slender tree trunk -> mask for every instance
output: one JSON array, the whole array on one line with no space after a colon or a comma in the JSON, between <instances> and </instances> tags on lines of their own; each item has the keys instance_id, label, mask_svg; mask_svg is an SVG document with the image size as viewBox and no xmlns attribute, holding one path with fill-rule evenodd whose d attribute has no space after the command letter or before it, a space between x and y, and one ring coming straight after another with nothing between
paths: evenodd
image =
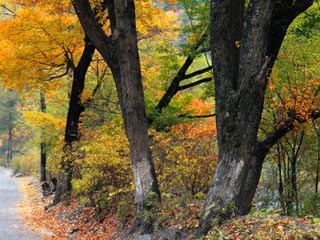
<instances>
[{"instance_id":1,"label":"slender tree trunk","mask_svg":"<svg viewBox=\"0 0 320 240\"><path fill-rule=\"evenodd\" d=\"M13 149L13 135L12 118L12 114L10 111L9 116L9 124L8 135L8 139L7 156L7 164L6 162L7 167L10 167L11 166L13 154L12 155Z\"/></svg>"},{"instance_id":2,"label":"slender tree trunk","mask_svg":"<svg viewBox=\"0 0 320 240\"><path fill-rule=\"evenodd\" d=\"M46 144L44 141L44 133L42 129L41 135L40 152L40 180L41 182L45 182L47 180L46 173L46 163L47 159L46 148ZM46 105L45 96L43 92L40 92L40 105L41 111L42 113L46 113Z\"/></svg>"},{"instance_id":3,"label":"slender tree trunk","mask_svg":"<svg viewBox=\"0 0 320 240\"><path fill-rule=\"evenodd\" d=\"M318 133L317 136L317 160L316 171L315 188L315 192L317 195L319 188L319 183L320 167L320 136Z\"/></svg>"},{"instance_id":4,"label":"slender tree trunk","mask_svg":"<svg viewBox=\"0 0 320 240\"><path fill-rule=\"evenodd\" d=\"M41 182L45 182L47 180L46 173L46 162L47 158L46 151L46 144L42 142L40 145L40 180Z\"/></svg>"},{"instance_id":5,"label":"slender tree trunk","mask_svg":"<svg viewBox=\"0 0 320 240\"><path fill-rule=\"evenodd\" d=\"M283 199L284 198L283 195L283 184L282 173L282 169L281 158L279 156L279 151L277 151L278 153L278 176L279 174L278 181L279 181L278 184L278 190L280 198L281 208L282 206L282 211L285 211L285 207Z\"/></svg>"},{"instance_id":6,"label":"slender tree trunk","mask_svg":"<svg viewBox=\"0 0 320 240\"><path fill-rule=\"evenodd\" d=\"M85 76L90 65L95 49L88 37L85 37L85 46L81 57L77 66L73 66L73 63L70 63L73 70L73 79L68 111L66 127L64 141L63 154L61 162L61 170L58 176L57 183L56 193L54 199L53 204L57 204L61 199L62 197L69 198L72 188L72 183L73 163L75 159L74 152L72 144L80 139L79 126L79 121L81 113L85 110L81 100L82 93L84 89L85 83Z\"/></svg>"},{"instance_id":7,"label":"slender tree trunk","mask_svg":"<svg viewBox=\"0 0 320 240\"><path fill-rule=\"evenodd\" d=\"M286 211L285 199L284 192L284 181L286 180L286 176L285 171L286 167L285 160L282 164L283 158L281 152L281 146L277 141L276 148L276 152L278 172L278 190L280 199L280 203L282 208L282 212L285 213Z\"/></svg>"},{"instance_id":8,"label":"slender tree trunk","mask_svg":"<svg viewBox=\"0 0 320 240\"><path fill-rule=\"evenodd\" d=\"M303 130L299 139L298 139L294 141L298 141L297 147L294 147L294 152L292 160L292 166L291 170L292 174L291 176L292 178L292 182L293 198L295 202L295 210L296 214L299 214L299 201L298 190L297 173L298 155L299 155L302 145L304 137L305 131Z\"/></svg>"}]
</instances>

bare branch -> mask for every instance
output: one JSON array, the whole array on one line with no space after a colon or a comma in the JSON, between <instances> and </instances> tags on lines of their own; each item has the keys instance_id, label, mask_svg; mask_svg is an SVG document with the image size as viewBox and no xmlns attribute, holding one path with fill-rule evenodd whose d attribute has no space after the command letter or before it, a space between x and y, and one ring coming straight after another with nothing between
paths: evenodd
<instances>
[{"instance_id":1,"label":"bare branch","mask_svg":"<svg viewBox=\"0 0 320 240\"><path fill-rule=\"evenodd\" d=\"M195 76L197 71L188 75L186 73L189 68L192 64L194 60L195 56L189 55L185 60L185 61L171 82L171 83L165 93L160 100L155 108L159 113L161 113L163 109L167 107L174 96L179 90L179 86L180 82L190 77L190 75ZM208 37L207 30L200 38L196 44L194 45L193 50L197 51L202 45L203 43ZM201 69L199 74L203 73L204 69ZM205 68L206 70L205 72L210 71ZM186 76L189 76L189 77L186 78ZM211 70L211 65L210 68Z\"/></svg>"},{"instance_id":2,"label":"bare branch","mask_svg":"<svg viewBox=\"0 0 320 240\"><path fill-rule=\"evenodd\" d=\"M191 78L207 72L212 70L212 66L208 66L208 67L198 70L184 76L182 80L190 79Z\"/></svg>"},{"instance_id":3,"label":"bare branch","mask_svg":"<svg viewBox=\"0 0 320 240\"><path fill-rule=\"evenodd\" d=\"M203 118L215 117L216 115L216 113L211 113L213 114L201 115L195 115L191 116L186 114L182 114L177 117L181 118L185 118L196 119L194 118L198 119Z\"/></svg>"},{"instance_id":4,"label":"bare branch","mask_svg":"<svg viewBox=\"0 0 320 240\"><path fill-rule=\"evenodd\" d=\"M295 122L300 123L304 123L308 121L308 119L299 117L295 114L290 114L291 116L289 119L285 120L283 124L279 125L280 126L275 129L275 131L268 136L267 135L266 139L261 142L260 143L261 149L266 152L267 152L273 147L275 143L283 137L289 132L294 129L295 125ZM320 109L313 109L315 110L311 110L310 117L311 119L315 120L319 118L320 118Z\"/></svg>"},{"instance_id":5,"label":"bare branch","mask_svg":"<svg viewBox=\"0 0 320 240\"><path fill-rule=\"evenodd\" d=\"M65 72L61 73L61 74L50 77L45 80L48 81L49 81L60 78L67 75L69 71L69 67L67 63Z\"/></svg>"},{"instance_id":6,"label":"bare branch","mask_svg":"<svg viewBox=\"0 0 320 240\"><path fill-rule=\"evenodd\" d=\"M201 79L195 82L192 82L192 83L181 86L179 86L177 90L179 91L183 90L199 85L203 83L212 81L214 79L212 78L204 78L202 79Z\"/></svg>"}]
</instances>

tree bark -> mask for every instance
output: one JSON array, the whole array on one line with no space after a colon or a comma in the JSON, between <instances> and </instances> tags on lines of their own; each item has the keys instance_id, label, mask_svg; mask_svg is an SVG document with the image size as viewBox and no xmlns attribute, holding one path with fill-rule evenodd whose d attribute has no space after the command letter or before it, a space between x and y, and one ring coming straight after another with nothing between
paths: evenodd
<instances>
[{"instance_id":1,"label":"tree bark","mask_svg":"<svg viewBox=\"0 0 320 240\"><path fill-rule=\"evenodd\" d=\"M211 0L211 43L210 41L216 94L216 115L218 143L218 162L213 180L206 198L205 204L197 234L199 237L207 233L214 223L218 223L234 214L246 214L250 211L252 201L260 178L263 162L267 153L279 138L283 136L282 134L272 135L276 138L259 142L257 138L259 126L263 109L264 98L267 82L287 29L296 16L310 6L314 2L309 0L293 1L268 0L260 1L254 0L249 2L249 5L245 11L245 1L240 0Z\"/></svg>"},{"instance_id":2,"label":"tree bark","mask_svg":"<svg viewBox=\"0 0 320 240\"><path fill-rule=\"evenodd\" d=\"M64 141L63 154L61 162L61 170L58 176L57 181L56 193L54 198L53 205L57 204L61 199L63 197L68 198L71 192L72 188L72 173L73 169L74 153L72 143L80 139L79 126L79 120L81 114L85 109L81 101L82 92L83 92L85 84L85 77L88 69L92 60L95 48L88 37L86 35L85 40L85 46L79 62L77 66L74 66L72 62L69 62L73 71L73 79L68 111L67 117L65 134Z\"/></svg>"},{"instance_id":3,"label":"tree bark","mask_svg":"<svg viewBox=\"0 0 320 240\"><path fill-rule=\"evenodd\" d=\"M133 168L135 188L135 217L132 231L143 233L147 233L152 231L152 219L146 219L144 214L153 207L154 202L160 202L160 194L153 164L148 140L147 127L147 119L146 115L139 57L137 43L137 36L135 18L135 8L133 0L128 0L106 1L102 4L108 9L108 17L110 24L112 33L111 37L106 35L97 21L94 13L88 1L78 0L73 0L72 2L81 23L86 33L90 38L97 49L101 54L112 71L116 87L120 105L126 134L129 142L131 159Z\"/></svg>"},{"instance_id":4,"label":"tree bark","mask_svg":"<svg viewBox=\"0 0 320 240\"><path fill-rule=\"evenodd\" d=\"M317 137L317 155L316 164L316 168L315 172L316 170L315 185L315 194L317 195L319 190L320 170L320 134L317 132L316 133ZM317 130L315 130L316 132Z\"/></svg>"},{"instance_id":5,"label":"tree bark","mask_svg":"<svg viewBox=\"0 0 320 240\"><path fill-rule=\"evenodd\" d=\"M47 159L46 150L46 144L44 141L44 133L42 129L41 134L40 153L40 180L41 182L45 182L47 180L46 173L46 163ZM40 92L40 108L42 113L46 113L46 105L45 96L43 92Z\"/></svg>"},{"instance_id":6,"label":"tree bark","mask_svg":"<svg viewBox=\"0 0 320 240\"><path fill-rule=\"evenodd\" d=\"M6 166L9 167L11 166L13 154L13 131L12 120L13 116L12 118L12 114L10 111L9 116L9 121L8 136L8 140L7 155L7 159Z\"/></svg>"}]
</instances>

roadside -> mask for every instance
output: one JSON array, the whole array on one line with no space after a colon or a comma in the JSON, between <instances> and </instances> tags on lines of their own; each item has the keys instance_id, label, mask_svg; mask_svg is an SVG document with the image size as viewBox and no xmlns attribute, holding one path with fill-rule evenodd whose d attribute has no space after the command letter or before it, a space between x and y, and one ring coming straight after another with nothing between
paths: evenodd
<instances>
[{"instance_id":1,"label":"roadside","mask_svg":"<svg viewBox=\"0 0 320 240\"><path fill-rule=\"evenodd\" d=\"M102 223L98 221L94 218L94 208L82 206L76 202L72 202L68 206L61 204L48 208L46 207L52 202L52 197L42 197L41 188L39 182L30 177L20 177L18 180L20 186L20 190L25 194L25 198L23 198L19 205L19 211L23 218L25 224L30 228L32 232L36 232L40 234L43 240L60 240L64 239L77 240L103 240L110 239L117 240L114 236L117 231L116 227L118 223L116 219L116 214L109 214Z\"/></svg>"},{"instance_id":2,"label":"roadside","mask_svg":"<svg viewBox=\"0 0 320 240\"><path fill-rule=\"evenodd\" d=\"M41 189L39 183L30 177L21 177L19 180L20 190L27 196L19 203L19 212L24 217L24 222L32 232L39 233L44 240L110 240L127 239L124 237L119 237L119 234L126 234L117 226L120 226L114 211L107 215L104 220L98 221L95 216L93 207L87 207L79 202L73 201L67 206L62 204L48 208L45 207L52 201L52 198L42 198ZM309 216L300 218L294 217L281 216L278 211L273 212L257 211L244 217L236 217L231 220L227 221L222 225L218 227L214 227L204 239L209 240L223 239L232 240L250 239L254 240L295 239L308 239L312 240L319 239L320 235L320 218ZM163 210L171 213L170 217L164 227L161 231L152 235L147 234L135 239L193 239L191 235L180 236L185 231L194 230L196 226L190 219L185 221L180 218L183 212L188 212L192 215L192 211L185 206L176 211L174 208Z\"/></svg>"},{"instance_id":3,"label":"roadside","mask_svg":"<svg viewBox=\"0 0 320 240\"><path fill-rule=\"evenodd\" d=\"M31 233L29 228L24 225L18 211L18 202L22 197L19 191L18 186L19 186L15 178L11 177L12 172L8 169L0 167L0 239L5 240L40 240L41 238L35 234Z\"/></svg>"}]
</instances>

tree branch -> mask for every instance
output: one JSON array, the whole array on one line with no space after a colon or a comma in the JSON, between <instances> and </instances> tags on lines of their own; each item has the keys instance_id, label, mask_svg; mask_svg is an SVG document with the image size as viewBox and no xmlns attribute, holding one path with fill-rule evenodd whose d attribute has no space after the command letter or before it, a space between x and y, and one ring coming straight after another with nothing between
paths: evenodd
<instances>
[{"instance_id":1,"label":"tree branch","mask_svg":"<svg viewBox=\"0 0 320 240\"><path fill-rule=\"evenodd\" d=\"M174 96L179 90L179 85L181 81L191 77L189 76L192 74L192 77L195 76L197 71L192 73L188 75L185 74L193 62L195 58L195 56L189 55L185 60L184 64L181 67L171 82L165 93L162 97L158 103L155 108L159 113L161 113L163 109L167 107ZM198 50L199 48L208 37L207 30L200 38L193 48L194 51ZM204 69L198 71L203 71L208 68L204 68L206 69ZM198 74L198 75L202 73L205 73L203 72L199 73ZM206 72L210 70L205 71ZM185 77L188 76L187 78Z\"/></svg>"},{"instance_id":2,"label":"tree branch","mask_svg":"<svg viewBox=\"0 0 320 240\"><path fill-rule=\"evenodd\" d=\"M185 74L183 79L181 79L181 81L184 80L189 79L196 76L207 72L212 70L212 66L208 66L208 67L198 70L186 75Z\"/></svg>"},{"instance_id":3,"label":"tree branch","mask_svg":"<svg viewBox=\"0 0 320 240\"><path fill-rule=\"evenodd\" d=\"M118 67L118 60L116 56L116 49L113 42L112 38L107 36L105 32L104 32L99 24L96 20L95 14L88 0L72 0L72 3L75 9L77 15L83 28L87 35L88 35L98 51L100 52L104 59L112 70ZM113 27L113 23L111 23L111 27Z\"/></svg>"},{"instance_id":4,"label":"tree branch","mask_svg":"<svg viewBox=\"0 0 320 240\"><path fill-rule=\"evenodd\" d=\"M178 87L177 90L178 91L184 90L195 86L199 85L203 83L212 81L214 79L212 78L205 78L201 79L195 82L181 86Z\"/></svg>"},{"instance_id":5,"label":"tree branch","mask_svg":"<svg viewBox=\"0 0 320 240\"><path fill-rule=\"evenodd\" d=\"M9 15L10 15L14 17L16 17L16 15L15 11L14 11L10 9L4 4L0 4L0 5L5 11L9 12L4 14ZM11 14L7 14L9 13L10 13Z\"/></svg>"},{"instance_id":6,"label":"tree branch","mask_svg":"<svg viewBox=\"0 0 320 240\"><path fill-rule=\"evenodd\" d=\"M214 117L217 115L214 113L210 114L204 115L195 115L191 116L186 114L182 114L177 117L181 118L188 118L193 119L197 118L195 119L204 118Z\"/></svg>"},{"instance_id":7,"label":"tree branch","mask_svg":"<svg viewBox=\"0 0 320 240\"><path fill-rule=\"evenodd\" d=\"M46 79L46 81L52 81L52 80L60 78L68 74L69 70L69 68L68 63L66 66L66 70L62 73L58 75L53 76Z\"/></svg>"},{"instance_id":8,"label":"tree branch","mask_svg":"<svg viewBox=\"0 0 320 240\"><path fill-rule=\"evenodd\" d=\"M294 129L295 125L295 122L300 123L304 123L308 121L308 119L299 117L298 118L297 114L289 114L293 116L292 117L284 121L284 123L279 126L279 127L275 129L275 131L268 136L262 141L260 142L260 146L262 150L266 153L273 147L275 143L283 137L289 132ZM310 114L310 118L314 120L320 118L320 109L313 109Z\"/></svg>"}]
</instances>

